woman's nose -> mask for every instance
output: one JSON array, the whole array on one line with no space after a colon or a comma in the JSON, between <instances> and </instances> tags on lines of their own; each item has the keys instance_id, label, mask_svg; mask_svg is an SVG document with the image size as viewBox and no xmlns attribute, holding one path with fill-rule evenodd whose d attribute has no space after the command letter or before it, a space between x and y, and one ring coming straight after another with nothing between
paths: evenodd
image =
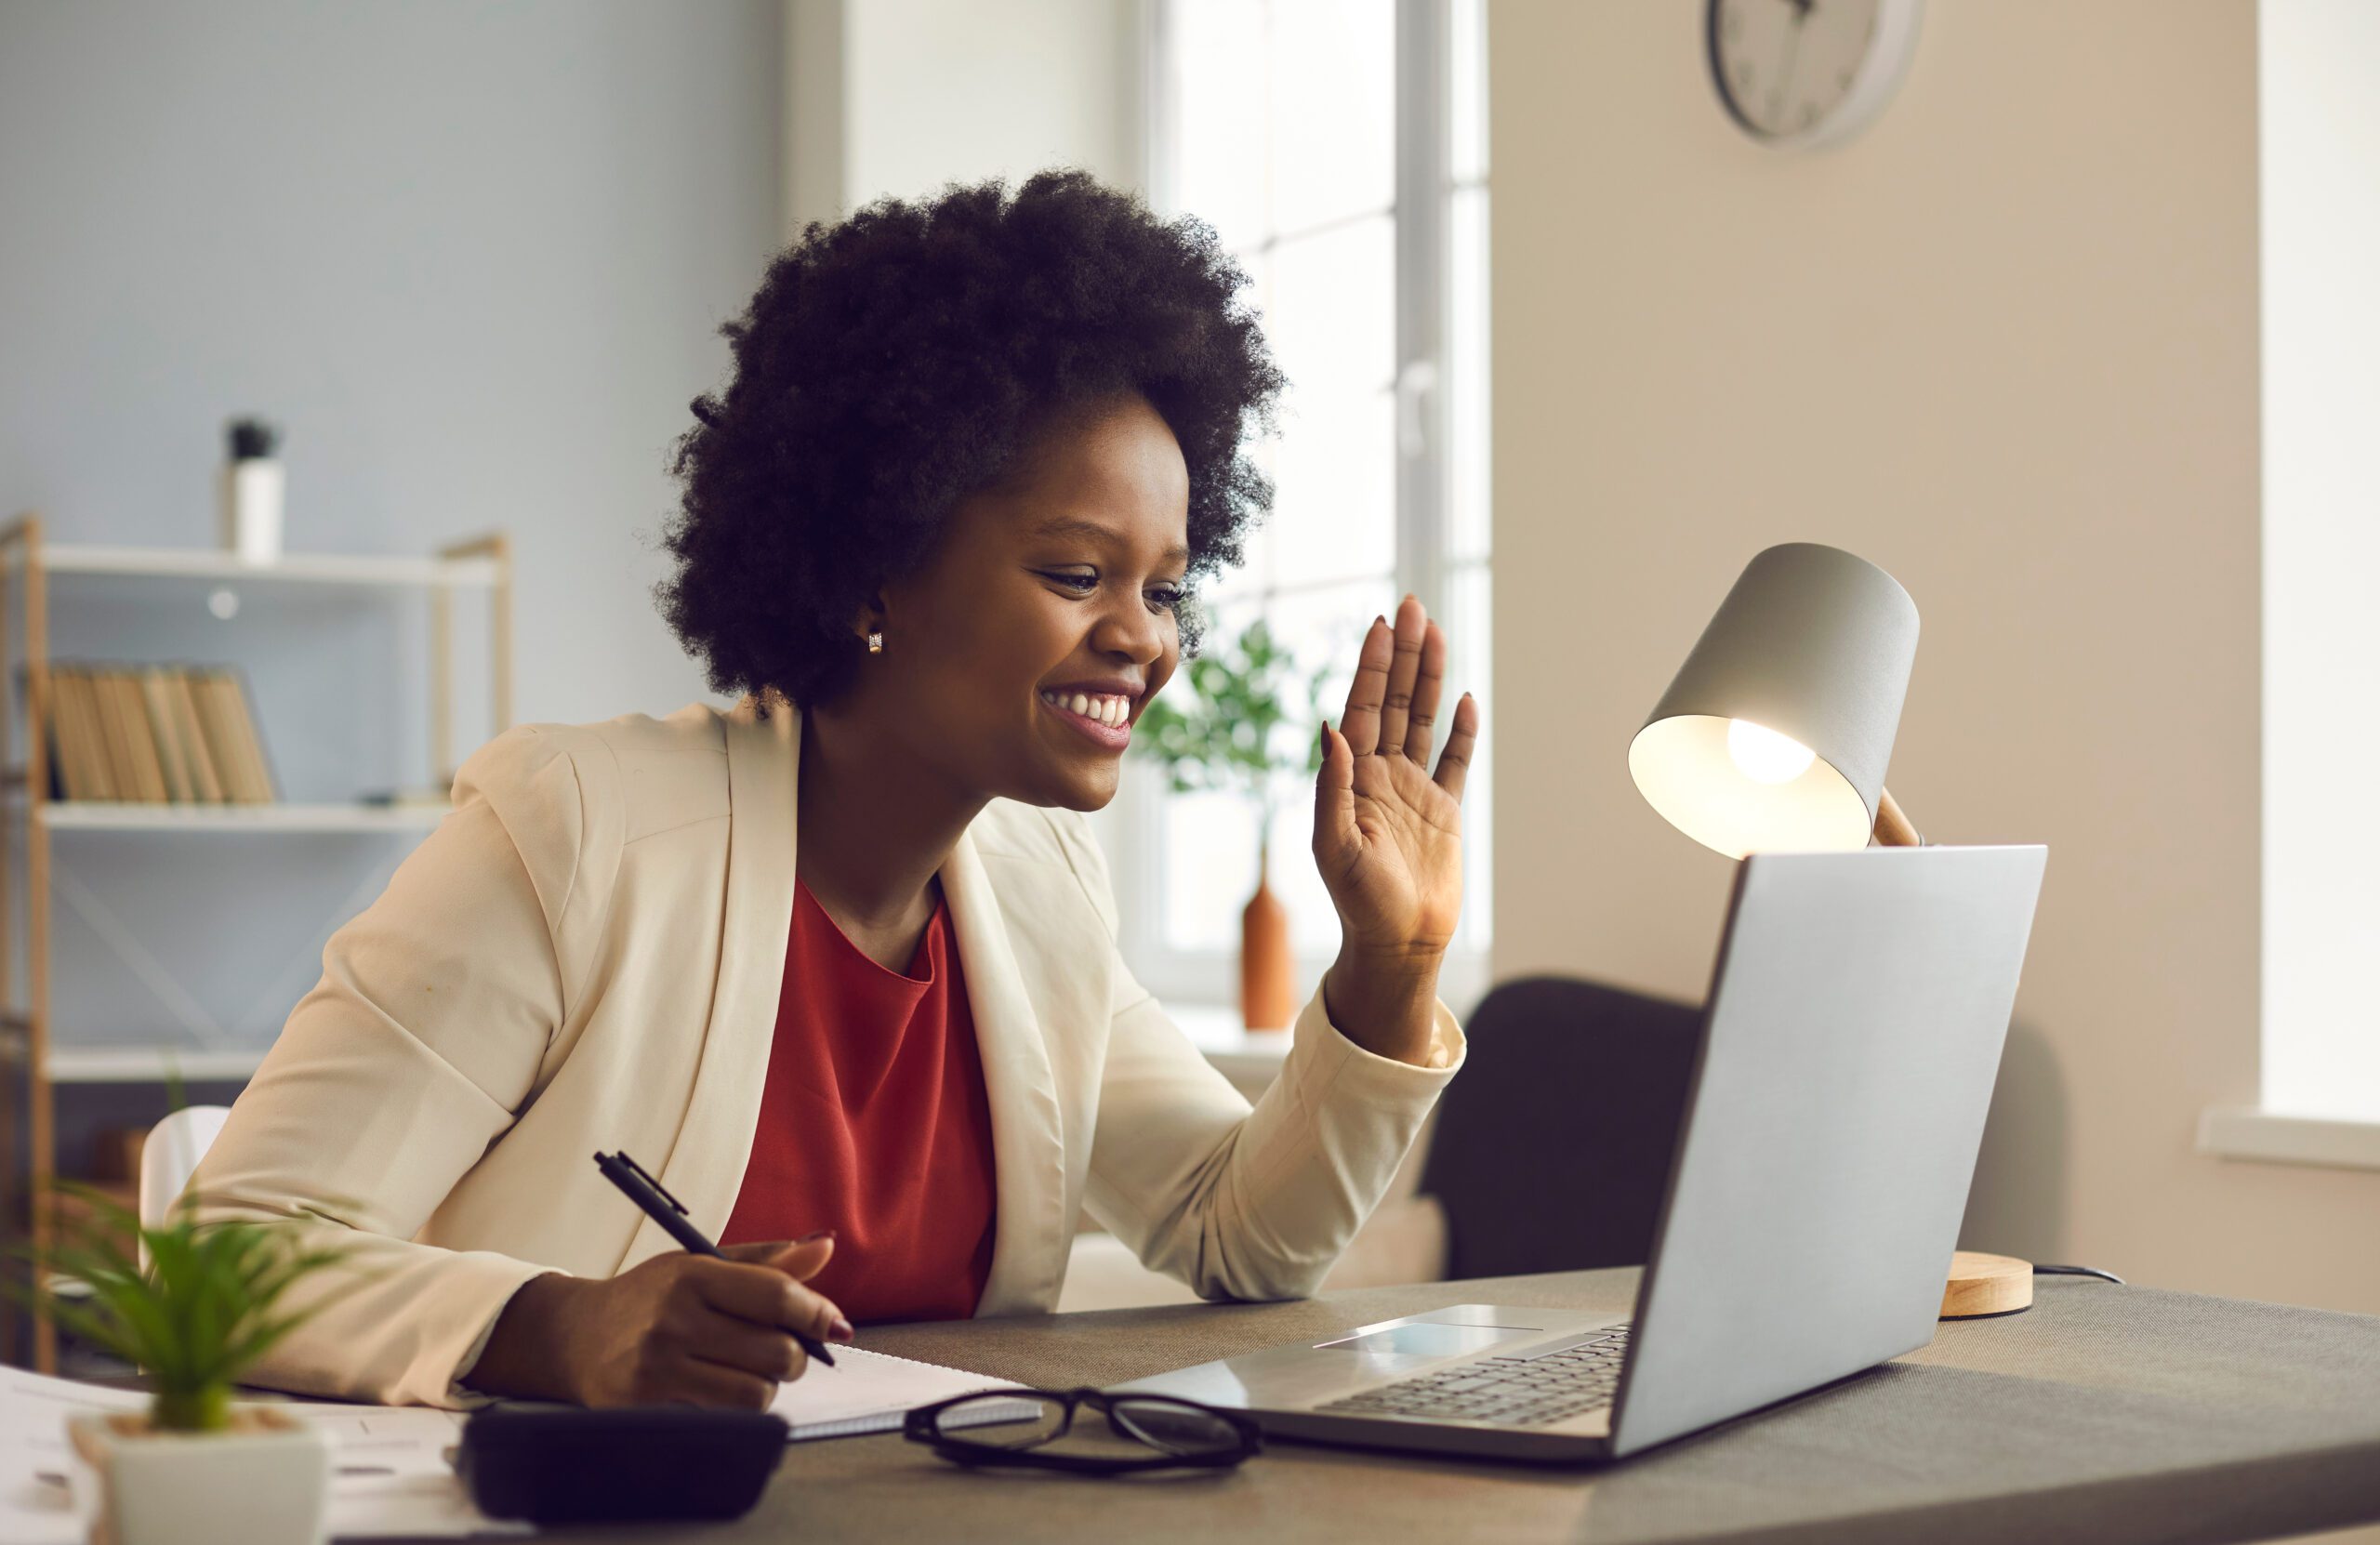
<instances>
[{"instance_id":1,"label":"woman's nose","mask_svg":"<svg viewBox=\"0 0 2380 1545\"><path fill-rule=\"evenodd\" d=\"M1095 627L1090 642L1095 650L1147 665L1160 656L1163 647L1162 620L1135 596L1120 605L1105 611Z\"/></svg>"}]
</instances>

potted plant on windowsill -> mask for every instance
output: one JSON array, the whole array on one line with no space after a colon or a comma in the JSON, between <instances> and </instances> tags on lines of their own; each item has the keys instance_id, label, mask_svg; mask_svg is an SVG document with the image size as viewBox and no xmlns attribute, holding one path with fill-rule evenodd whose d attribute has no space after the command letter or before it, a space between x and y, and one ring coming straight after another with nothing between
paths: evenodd
<instances>
[{"instance_id":1,"label":"potted plant on windowsill","mask_svg":"<svg viewBox=\"0 0 2380 1545\"><path fill-rule=\"evenodd\" d=\"M278 1307L292 1287L345 1259L346 1250L303 1245L286 1221L198 1221L199 1199L185 1194L164 1221L152 1227L105 1194L65 1182L89 1210L60 1244L45 1251L20 1250L33 1264L33 1285L8 1284L11 1293L64 1329L139 1368L153 1396L147 1411L81 1414L67 1420L70 1445L79 1460L73 1484L95 1545L314 1545L323 1538L329 1468L327 1440L319 1428L267 1405L233 1405L231 1392L242 1373L329 1300L293 1311ZM146 1263L125 1251L123 1238L133 1238Z\"/></svg>"},{"instance_id":2,"label":"potted plant on windowsill","mask_svg":"<svg viewBox=\"0 0 2380 1545\"><path fill-rule=\"evenodd\" d=\"M1186 661L1174 692L1188 700L1178 704L1161 696L1144 710L1135 733L1134 746L1165 767L1174 792L1218 791L1240 795L1254 805L1259 825L1256 888L1243 912L1240 959L1240 1007L1243 1023L1251 1029L1286 1028L1296 1007L1294 971L1287 910L1268 888L1270 826L1284 785L1296 773L1311 779L1320 771L1321 697L1328 669L1302 675L1260 618L1228 643ZM1293 685L1304 700L1295 713L1283 701Z\"/></svg>"}]
</instances>

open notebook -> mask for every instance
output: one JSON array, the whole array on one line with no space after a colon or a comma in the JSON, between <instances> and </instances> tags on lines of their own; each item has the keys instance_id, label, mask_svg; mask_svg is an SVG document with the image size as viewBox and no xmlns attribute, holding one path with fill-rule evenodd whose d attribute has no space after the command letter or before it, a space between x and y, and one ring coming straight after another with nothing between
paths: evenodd
<instances>
[{"instance_id":1,"label":"open notebook","mask_svg":"<svg viewBox=\"0 0 2380 1545\"><path fill-rule=\"evenodd\" d=\"M792 1442L898 1430L907 1410L976 1390L1009 1387L1003 1380L848 1346L836 1346L832 1368L813 1364L800 1380L781 1386L770 1409L787 1422ZM993 1407L986 1402L985 1420L1004 1420L1022 1408Z\"/></svg>"}]
</instances>

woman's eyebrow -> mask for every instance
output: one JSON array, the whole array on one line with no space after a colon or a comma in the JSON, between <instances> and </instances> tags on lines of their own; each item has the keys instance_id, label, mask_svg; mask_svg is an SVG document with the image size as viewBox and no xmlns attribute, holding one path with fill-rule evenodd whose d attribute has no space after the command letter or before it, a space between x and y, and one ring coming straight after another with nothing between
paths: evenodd
<instances>
[{"instance_id":1,"label":"woman's eyebrow","mask_svg":"<svg viewBox=\"0 0 2380 1545\"><path fill-rule=\"evenodd\" d=\"M1086 539L1118 547L1127 545L1119 534L1107 526L1077 517L1057 517L1040 523L1033 528L1032 535L1041 537L1071 537ZM1163 562L1187 564L1191 555L1186 546L1177 544L1167 548L1160 558Z\"/></svg>"}]
</instances>

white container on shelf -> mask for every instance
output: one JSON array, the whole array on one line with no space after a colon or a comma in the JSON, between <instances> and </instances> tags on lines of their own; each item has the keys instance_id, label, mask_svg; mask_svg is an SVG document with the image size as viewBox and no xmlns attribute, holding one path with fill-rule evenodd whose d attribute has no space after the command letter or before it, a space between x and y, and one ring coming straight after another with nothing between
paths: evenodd
<instances>
[{"instance_id":1,"label":"white container on shelf","mask_svg":"<svg viewBox=\"0 0 2380 1545\"><path fill-rule=\"evenodd\" d=\"M258 419L235 420L230 430L230 457L221 470L219 495L224 547L245 562L270 563L279 560L282 551L284 480L284 465L274 455L279 432Z\"/></svg>"},{"instance_id":2,"label":"white container on shelf","mask_svg":"<svg viewBox=\"0 0 2380 1545\"><path fill-rule=\"evenodd\" d=\"M245 561L263 563L276 561L281 554L284 479L284 466L277 458L249 458L228 463L222 470L222 500L225 547Z\"/></svg>"}]
</instances>

